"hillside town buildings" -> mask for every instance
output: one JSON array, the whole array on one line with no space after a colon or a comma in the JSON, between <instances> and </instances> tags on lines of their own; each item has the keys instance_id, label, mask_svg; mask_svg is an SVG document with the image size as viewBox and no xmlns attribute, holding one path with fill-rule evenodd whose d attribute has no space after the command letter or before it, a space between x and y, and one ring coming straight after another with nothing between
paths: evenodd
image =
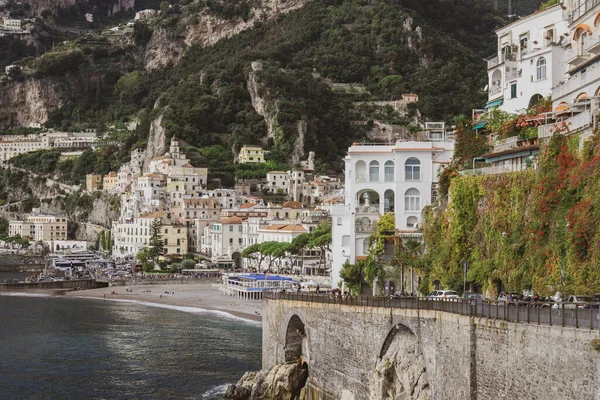
<instances>
[{"instance_id":1,"label":"hillside town buildings","mask_svg":"<svg viewBox=\"0 0 600 400\"><path fill-rule=\"evenodd\" d=\"M62 152L73 149L80 149L95 148L98 141L95 132L59 132L49 131L47 132L24 135L6 135L0 136L0 162L5 162L11 158L20 154L40 150L58 149Z\"/></svg>"},{"instance_id":2,"label":"hillside town buildings","mask_svg":"<svg viewBox=\"0 0 600 400\"><path fill-rule=\"evenodd\" d=\"M58 240L64 241L67 240L67 216L43 214L38 209L34 209L31 214L27 216L24 220L13 220L9 221L9 236L14 236L19 235L23 238L35 241L39 241L47 243Z\"/></svg>"}]
</instances>

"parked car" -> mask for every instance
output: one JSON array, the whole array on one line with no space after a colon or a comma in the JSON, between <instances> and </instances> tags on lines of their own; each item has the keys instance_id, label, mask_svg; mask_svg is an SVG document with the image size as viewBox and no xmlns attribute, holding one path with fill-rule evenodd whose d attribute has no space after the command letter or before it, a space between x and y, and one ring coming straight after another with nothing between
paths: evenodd
<instances>
[{"instance_id":1,"label":"parked car","mask_svg":"<svg viewBox=\"0 0 600 400\"><path fill-rule=\"evenodd\" d=\"M474 300L480 302L484 301L485 299L485 298L482 294L473 292L465 292L464 296L462 296L466 299Z\"/></svg>"},{"instance_id":2,"label":"parked car","mask_svg":"<svg viewBox=\"0 0 600 400\"><path fill-rule=\"evenodd\" d=\"M569 296L565 302L564 308L567 309L584 308L589 307L589 304L585 304L592 302L592 296L572 295L573 296Z\"/></svg>"},{"instance_id":3,"label":"parked car","mask_svg":"<svg viewBox=\"0 0 600 400\"><path fill-rule=\"evenodd\" d=\"M584 305L584 308L600 309L600 293L595 293L597 294L592 295L591 302L593 304L588 304Z\"/></svg>"},{"instance_id":4,"label":"parked car","mask_svg":"<svg viewBox=\"0 0 600 400\"><path fill-rule=\"evenodd\" d=\"M456 291L448 290L438 290L431 292L428 296L428 297L433 298L440 298L444 299L449 298L457 298L459 297L457 292Z\"/></svg>"},{"instance_id":5,"label":"parked car","mask_svg":"<svg viewBox=\"0 0 600 400\"><path fill-rule=\"evenodd\" d=\"M516 292L501 292L498 297L498 302L503 302L513 304L513 302L517 302L520 298L520 294ZM510 298L509 300L509 296L510 294Z\"/></svg>"}]
</instances>

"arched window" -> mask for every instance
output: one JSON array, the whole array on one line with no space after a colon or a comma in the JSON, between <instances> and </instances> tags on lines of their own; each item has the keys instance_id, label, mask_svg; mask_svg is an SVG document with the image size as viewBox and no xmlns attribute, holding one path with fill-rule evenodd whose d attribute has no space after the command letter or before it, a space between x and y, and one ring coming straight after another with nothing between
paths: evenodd
<instances>
[{"instance_id":1,"label":"arched window","mask_svg":"<svg viewBox=\"0 0 600 400\"><path fill-rule=\"evenodd\" d=\"M341 226L342 224L342 219L341 217L337 219L337 226Z\"/></svg>"},{"instance_id":2,"label":"arched window","mask_svg":"<svg viewBox=\"0 0 600 400\"><path fill-rule=\"evenodd\" d=\"M364 161L360 160L355 164L355 178L356 182L367 182L366 171L366 165Z\"/></svg>"},{"instance_id":3,"label":"arched window","mask_svg":"<svg viewBox=\"0 0 600 400\"><path fill-rule=\"evenodd\" d=\"M407 219L407 227L410 228L417 228L418 222L418 218L415 216L409 216Z\"/></svg>"},{"instance_id":4,"label":"arched window","mask_svg":"<svg viewBox=\"0 0 600 400\"><path fill-rule=\"evenodd\" d=\"M379 163L376 161L371 161L369 165L369 182L378 182L379 180Z\"/></svg>"},{"instance_id":5,"label":"arched window","mask_svg":"<svg viewBox=\"0 0 600 400\"><path fill-rule=\"evenodd\" d=\"M394 168L395 166L393 161L386 161L384 167L384 181L387 182L393 182L394 180Z\"/></svg>"},{"instance_id":6,"label":"arched window","mask_svg":"<svg viewBox=\"0 0 600 400\"><path fill-rule=\"evenodd\" d=\"M536 79L539 80L546 79L546 65L547 63L545 58L544 57L540 57L537 61L536 66Z\"/></svg>"},{"instance_id":7,"label":"arched window","mask_svg":"<svg viewBox=\"0 0 600 400\"><path fill-rule=\"evenodd\" d=\"M405 212L420 212L421 208L420 195L420 191L414 188L410 188L405 193Z\"/></svg>"},{"instance_id":8,"label":"arched window","mask_svg":"<svg viewBox=\"0 0 600 400\"><path fill-rule=\"evenodd\" d=\"M420 162L417 158L413 157L411 157L406 161L405 166L405 180L420 180Z\"/></svg>"}]
</instances>

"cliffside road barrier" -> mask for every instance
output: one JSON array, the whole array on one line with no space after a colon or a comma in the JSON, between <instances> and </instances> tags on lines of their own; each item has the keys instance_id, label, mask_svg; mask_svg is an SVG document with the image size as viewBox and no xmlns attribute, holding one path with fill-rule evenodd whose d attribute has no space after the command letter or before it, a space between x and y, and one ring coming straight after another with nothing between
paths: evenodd
<instances>
[{"instance_id":1,"label":"cliffside road barrier","mask_svg":"<svg viewBox=\"0 0 600 400\"><path fill-rule=\"evenodd\" d=\"M578 328L583 329L600 330L600 303L584 304L578 307L573 304L556 304L540 302L507 302L487 300L483 301L478 301L466 299L445 299L421 297L394 298L384 297L349 296L335 296L326 294L298 293L272 293L265 293L265 298L275 300L291 300L314 303L324 303L357 306L439 311L462 315L471 316L521 323Z\"/></svg>"},{"instance_id":2,"label":"cliffside road barrier","mask_svg":"<svg viewBox=\"0 0 600 400\"><path fill-rule=\"evenodd\" d=\"M53 281L30 283L4 283L0 284L0 291L22 290L37 289L78 289L76 288L85 289L91 289L108 287L108 283L94 280L69 280L67 281Z\"/></svg>"}]
</instances>

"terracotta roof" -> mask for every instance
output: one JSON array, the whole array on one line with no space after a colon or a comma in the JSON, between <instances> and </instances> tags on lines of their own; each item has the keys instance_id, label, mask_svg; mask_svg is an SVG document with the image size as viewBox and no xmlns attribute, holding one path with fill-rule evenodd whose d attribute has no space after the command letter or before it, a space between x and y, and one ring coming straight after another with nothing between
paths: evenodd
<instances>
[{"instance_id":1,"label":"terracotta roof","mask_svg":"<svg viewBox=\"0 0 600 400\"><path fill-rule=\"evenodd\" d=\"M181 166L182 167L189 168L193 168L193 166L189 163L187 163Z\"/></svg>"},{"instance_id":2,"label":"terracotta roof","mask_svg":"<svg viewBox=\"0 0 600 400\"><path fill-rule=\"evenodd\" d=\"M157 211L159 212L154 212L141 214L139 218L152 218L150 219L160 218L167 214L167 212L165 211Z\"/></svg>"},{"instance_id":3,"label":"terracotta roof","mask_svg":"<svg viewBox=\"0 0 600 400\"><path fill-rule=\"evenodd\" d=\"M356 260L359 261L366 260L367 258L367 256L356 256Z\"/></svg>"},{"instance_id":4,"label":"terracotta roof","mask_svg":"<svg viewBox=\"0 0 600 400\"><path fill-rule=\"evenodd\" d=\"M287 174L287 172L283 171L269 171L271 172L267 172L267 174Z\"/></svg>"},{"instance_id":5,"label":"terracotta roof","mask_svg":"<svg viewBox=\"0 0 600 400\"><path fill-rule=\"evenodd\" d=\"M232 217L226 218L221 220L220 223L225 224L240 224L242 223L242 219L236 216L234 216Z\"/></svg>"},{"instance_id":6,"label":"terracotta roof","mask_svg":"<svg viewBox=\"0 0 600 400\"><path fill-rule=\"evenodd\" d=\"M143 177L154 178L163 178L163 175L162 174L154 173L150 173L152 174L147 174L143 175Z\"/></svg>"},{"instance_id":7,"label":"terracotta roof","mask_svg":"<svg viewBox=\"0 0 600 400\"><path fill-rule=\"evenodd\" d=\"M301 225L296 224L288 225L280 225L282 224L277 225L273 224L261 229L262 230L277 231L282 232L280 231L289 232L307 232L305 228Z\"/></svg>"},{"instance_id":8,"label":"terracotta roof","mask_svg":"<svg viewBox=\"0 0 600 400\"><path fill-rule=\"evenodd\" d=\"M241 205L240 204L240 209L246 209L251 208L256 206L256 204L252 203L245 203Z\"/></svg>"},{"instance_id":9,"label":"terracotta roof","mask_svg":"<svg viewBox=\"0 0 600 400\"><path fill-rule=\"evenodd\" d=\"M303 208L303 204L301 202L293 201L287 201L282 204L283 209L284 208L301 209Z\"/></svg>"}]
</instances>

